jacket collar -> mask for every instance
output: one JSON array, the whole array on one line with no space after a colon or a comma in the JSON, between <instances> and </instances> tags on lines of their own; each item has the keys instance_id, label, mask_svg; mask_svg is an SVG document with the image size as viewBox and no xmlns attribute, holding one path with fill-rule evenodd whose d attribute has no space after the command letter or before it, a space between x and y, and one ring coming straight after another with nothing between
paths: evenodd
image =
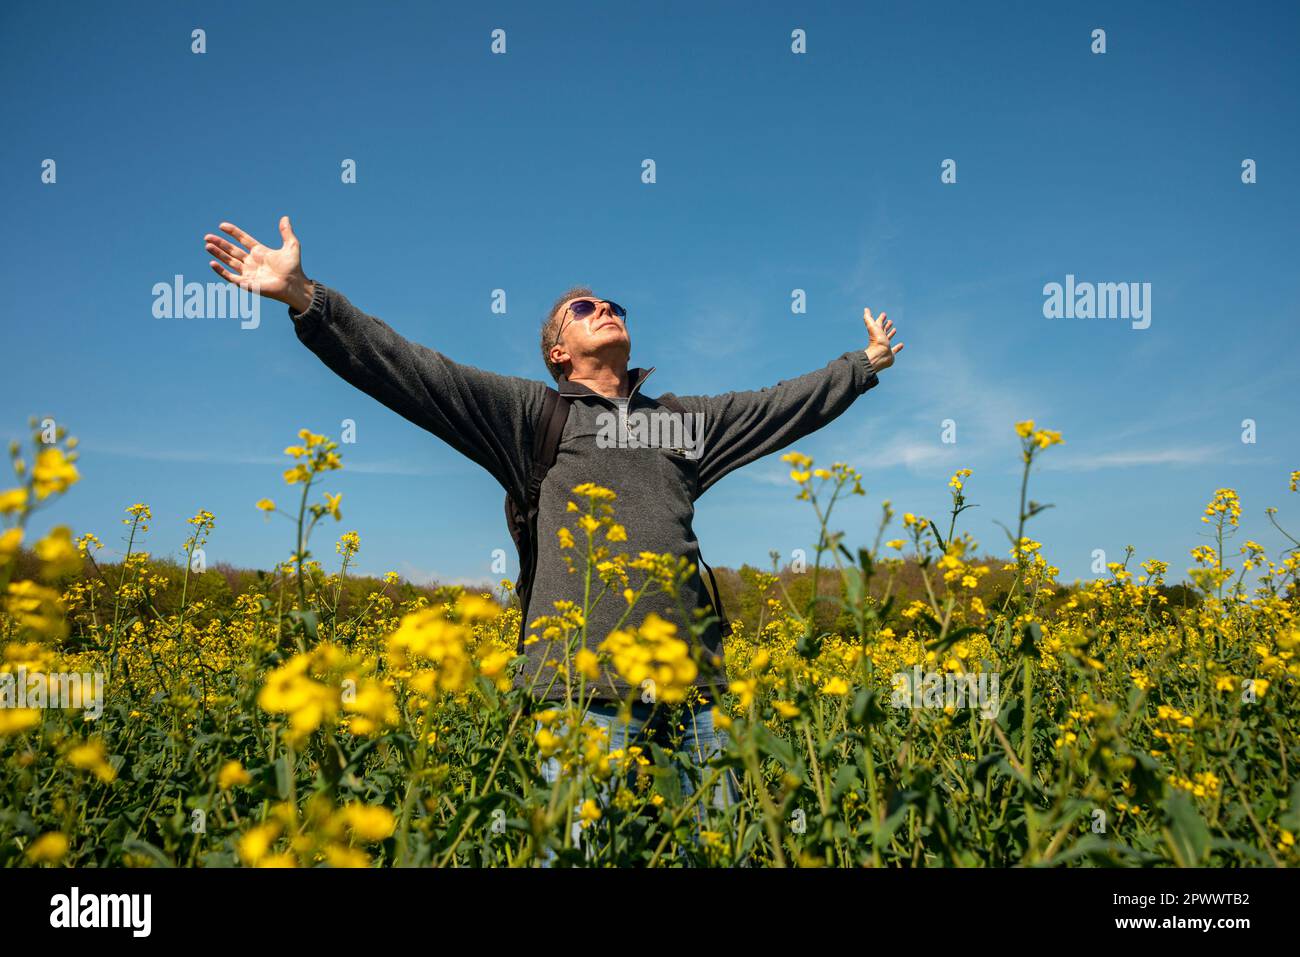
<instances>
[{"instance_id":1,"label":"jacket collar","mask_svg":"<svg viewBox=\"0 0 1300 957\"><path fill-rule=\"evenodd\" d=\"M567 378L562 376L558 383L558 390L561 395L573 397L582 396L589 396L610 401L614 401L609 397L603 396L583 384L570 382ZM629 400L637 395L641 387L650 374L654 371L655 366L648 369L634 368L627 370L630 384L629 395Z\"/></svg>"}]
</instances>

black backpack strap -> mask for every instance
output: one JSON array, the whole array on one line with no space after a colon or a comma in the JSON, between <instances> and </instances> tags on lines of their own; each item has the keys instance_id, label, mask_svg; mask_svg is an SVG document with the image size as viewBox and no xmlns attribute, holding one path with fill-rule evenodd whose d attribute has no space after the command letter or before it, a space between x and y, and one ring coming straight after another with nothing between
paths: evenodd
<instances>
[{"instance_id":1,"label":"black backpack strap","mask_svg":"<svg viewBox=\"0 0 1300 957\"><path fill-rule=\"evenodd\" d=\"M538 550L537 533L537 520L540 504L541 487L547 473L554 464L570 408L570 401L555 390L548 387L534 437L532 461L524 492L526 497L521 504L509 496L505 507L520 554L520 576L516 583L516 592L520 600L521 619L518 649L521 653L528 626L527 616L536 570Z\"/></svg>"},{"instance_id":2,"label":"black backpack strap","mask_svg":"<svg viewBox=\"0 0 1300 957\"><path fill-rule=\"evenodd\" d=\"M712 594L707 595L709 599L715 614L719 619L720 632L723 637L731 636L732 630L730 623L723 608L720 594L713 571L703 558L696 550L700 566L707 572L712 590ZM656 400L671 411L680 415L688 414L676 396L671 393L665 393Z\"/></svg>"},{"instance_id":3,"label":"black backpack strap","mask_svg":"<svg viewBox=\"0 0 1300 957\"><path fill-rule=\"evenodd\" d=\"M729 619L726 615L713 571L696 549L700 564L708 574L712 590L710 598L715 613L719 619L720 634L723 638L732 635L732 630Z\"/></svg>"},{"instance_id":4,"label":"black backpack strap","mask_svg":"<svg viewBox=\"0 0 1300 957\"><path fill-rule=\"evenodd\" d=\"M541 481L554 463L569 411L569 402L554 389L547 388L540 420L541 425L534 438L532 474L527 492L529 499L528 504L535 504L540 496Z\"/></svg>"}]
</instances>

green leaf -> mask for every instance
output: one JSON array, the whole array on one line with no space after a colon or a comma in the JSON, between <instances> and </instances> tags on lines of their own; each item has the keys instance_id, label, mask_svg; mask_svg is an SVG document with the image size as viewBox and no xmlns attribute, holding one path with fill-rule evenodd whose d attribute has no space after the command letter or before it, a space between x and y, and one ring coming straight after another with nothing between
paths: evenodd
<instances>
[{"instance_id":1,"label":"green leaf","mask_svg":"<svg viewBox=\"0 0 1300 957\"><path fill-rule=\"evenodd\" d=\"M314 610L302 611L296 610L288 612L290 620L301 627L306 635L314 640L320 627L320 617Z\"/></svg>"},{"instance_id":2,"label":"green leaf","mask_svg":"<svg viewBox=\"0 0 1300 957\"><path fill-rule=\"evenodd\" d=\"M831 801L836 802L847 793L856 790L861 784L857 767L847 763L840 766L835 774L831 796Z\"/></svg>"},{"instance_id":3,"label":"green leaf","mask_svg":"<svg viewBox=\"0 0 1300 957\"><path fill-rule=\"evenodd\" d=\"M810 632L806 632L796 640L796 650L799 655L807 660L815 660L821 653L824 639L828 635L824 633L815 637Z\"/></svg>"},{"instance_id":4,"label":"green leaf","mask_svg":"<svg viewBox=\"0 0 1300 957\"><path fill-rule=\"evenodd\" d=\"M286 756L281 756L274 763L275 784L278 797L282 800L288 799L291 789L291 778L292 772Z\"/></svg>"},{"instance_id":5,"label":"green leaf","mask_svg":"<svg viewBox=\"0 0 1300 957\"><path fill-rule=\"evenodd\" d=\"M794 752L791 744L787 740L771 733L768 729L761 725L756 724L750 729L760 753L776 758L784 768L789 769L795 764Z\"/></svg>"},{"instance_id":6,"label":"green leaf","mask_svg":"<svg viewBox=\"0 0 1300 957\"><path fill-rule=\"evenodd\" d=\"M870 726L881 724L887 719L888 715L880 704L881 690L877 688L864 688L858 690L850 710L849 717L852 724L857 727Z\"/></svg>"},{"instance_id":7,"label":"green leaf","mask_svg":"<svg viewBox=\"0 0 1300 957\"><path fill-rule=\"evenodd\" d=\"M477 680L477 684L480 692L486 700L491 711L497 711L500 707L498 694L495 681L487 677L479 676Z\"/></svg>"},{"instance_id":8,"label":"green leaf","mask_svg":"<svg viewBox=\"0 0 1300 957\"><path fill-rule=\"evenodd\" d=\"M1146 752L1130 751L1129 755L1135 762L1130 774L1130 781L1135 789L1135 796L1137 803L1148 806L1157 805L1163 796L1164 784L1161 776L1159 763Z\"/></svg>"},{"instance_id":9,"label":"green leaf","mask_svg":"<svg viewBox=\"0 0 1300 957\"><path fill-rule=\"evenodd\" d=\"M1024 627L1018 649L1020 654L1027 657L1036 657L1038 653L1037 649L1041 643L1042 639L1041 627L1038 622L1031 622Z\"/></svg>"},{"instance_id":10,"label":"green leaf","mask_svg":"<svg viewBox=\"0 0 1300 957\"><path fill-rule=\"evenodd\" d=\"M1180 866L1189 867L1199 866L1210 848L1211 838L1209 831L1192 801L1185 792L1178 791L1162 803L1167 822L1166 838L1176 861Z\"/></svg>"},{"instance_id":11,"label":"green leaf","mask_svg":"<svg viewBox=\"0 0 1300 957\"><path fill-rule=\"evenodd\" d=\"M175 866L173 861L159 848L147 841L136 838L126 838L122 844L122 852L145 856L153 861L156 865L167 868L171 868Z\"/></svg>"},{"instance_id":12,"label":"green leaf","mask_svg":"<svg viewBox=\"0 0 1300 957\"><path fill-rule=\"evenodd\" d=\"M863 588L863 579L857 568L847 567L841 572L845 587L847 602L850 608L857 609L862 604Z\"/></svg>"},{"instance_id":13,"label":"green leaf","mask_svg":"<svg viewBox=\"0 0 1300 957\"><path fill-rule=\"evenodd\" d=\"M1300 779L1293 784L1290 793L1288 810L1277 818L1277 823L1283 828L1294 833L1300 830Z\"/></svg>"}]
</instances>

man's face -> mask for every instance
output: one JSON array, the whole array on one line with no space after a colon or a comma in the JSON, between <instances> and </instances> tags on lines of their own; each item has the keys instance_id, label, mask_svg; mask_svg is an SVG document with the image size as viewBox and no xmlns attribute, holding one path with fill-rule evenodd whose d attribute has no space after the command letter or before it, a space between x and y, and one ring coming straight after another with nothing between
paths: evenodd
<instances>
[{"instance_id":1,"label":"man's face","mask_svg":"<svg viewBox=\"0 0 1300 957\"><path fill-rule=\"evenodd\" d=\"M592 358L599 357L607 361L625 361L630 353L630 339L624 319L618 318L609 302L592 297L577 297L564 305L560 311L560 330L556 347L552 349L552 357L559 362L570 361L575 357ZM582 317L575 315L574 305L583 301L594 304L594 309Z\"/></svg>"}]
</instances>

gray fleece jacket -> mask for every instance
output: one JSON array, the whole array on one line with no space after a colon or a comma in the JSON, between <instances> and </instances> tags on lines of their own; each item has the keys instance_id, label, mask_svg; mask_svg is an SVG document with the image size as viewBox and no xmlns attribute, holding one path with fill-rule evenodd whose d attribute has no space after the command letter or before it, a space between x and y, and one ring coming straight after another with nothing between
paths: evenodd
<instances>
[{"instance_id":1,"label":"gray fleece jacket","mask_svg":"<svg viewBox=\"0 0 1300 957\"><path fill-rule=\"evenodd\" d=\"M565 511L574 487L588 481L615 491L615 519L626 528L627 542L613 547L634 556L646 551L686 557L698 567L677 601L663 595L647 595L626 624L637 624L651 611L676 623L683 638L688 634L678 608L709 609L708 593L698 571L699 549L693 528L694 501L728 473L763 456L782 449L831 422L878 381L864 350L843 353L823 368L760 390L676 398L688 414L702 413L703 436L693 449L612 447L597 434L609 435L609 417L667 410L641 392L652 369L629 369L630 397L625 401L606 398L582 385L561 380L558 391L574 398L555 462L542 485L538 523L538 566L527 621L552 613L557 599L583 603L582 574L570 574L557 540L560 527L567 527L582 541L574 515ZM534 436L547 388L542 382L494 373L454 362L441 353L403 338L384 322L355 308L343 295L316 282L312 303L304 314L288 310L299 339L342 378L484 467L511 494L522 500L531 465ZM563 699L566 686L547 663L564 651L540 641L526 645L527 660L515 678L516 687L530 687L538 698ZM703 634L697 686L727 690L721 632L715 622ZM594 651L627 609L621 594L611 590L589 614L587 645ZM595 696L605 700L627 697L631 689L608 667L595 684Z\"/></svg>"}]
</instances>

